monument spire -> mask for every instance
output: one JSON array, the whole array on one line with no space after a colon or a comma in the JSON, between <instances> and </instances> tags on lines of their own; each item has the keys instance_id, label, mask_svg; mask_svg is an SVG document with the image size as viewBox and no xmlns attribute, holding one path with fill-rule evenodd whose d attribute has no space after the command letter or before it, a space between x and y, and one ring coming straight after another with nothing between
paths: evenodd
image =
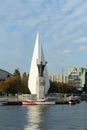
<instances>
[{"instance_id":1,"label":"monument spire","mask_svg":"<svg viewBox=\"0 0 87 130\"><path fill-rule=\"evenodd\" d=\"M28 84L28 86L31 92L31 94L37 94L37 77L42 76L44 77L45 83L44 90L44 94L47 94L48 88L49 90L50 84L48 78L48 74L46 64L48 62L46 62L44 57L43 50L41 43L39 41L39 32L37 32L36 41L35 40L35 45L32 58L30 70ZM43 73L42 71L43 69Z\"/></svg>"}]
</instances>

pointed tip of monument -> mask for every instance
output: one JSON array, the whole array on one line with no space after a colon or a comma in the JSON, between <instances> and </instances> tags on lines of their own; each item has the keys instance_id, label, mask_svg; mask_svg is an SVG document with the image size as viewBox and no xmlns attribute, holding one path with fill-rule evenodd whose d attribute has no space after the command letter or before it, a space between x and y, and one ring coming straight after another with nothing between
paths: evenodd
<instances>
[{"instance_id":1,"label":"pointed tip of monument","mask_svg":"<svg viewBox=\"0 0 87 130\"><path fill-rule=\"evenodd\" d=\"M39 36L39 30L37 33L37 36Z\"/></svg>"},{"instance_id":2,"label":"pointed tip of monument","mask_svg":"<svg viewBox=\"0 0 87 130\"><path fill-rule=\"evenodd\" d=\"M39 32L37 32L36 37L36 43L39 43Z\"/></svg>"},{"instance_id":3,"label":"pointed tip of monument","mask_svg":"<svg viewBox=\"0 0 87 130\"><path fill-rule=\"evenodd\" d=\"M39 31L38 31L36 36L37 38L38 40L39 38Z\"/></svg>"}]
</instances>

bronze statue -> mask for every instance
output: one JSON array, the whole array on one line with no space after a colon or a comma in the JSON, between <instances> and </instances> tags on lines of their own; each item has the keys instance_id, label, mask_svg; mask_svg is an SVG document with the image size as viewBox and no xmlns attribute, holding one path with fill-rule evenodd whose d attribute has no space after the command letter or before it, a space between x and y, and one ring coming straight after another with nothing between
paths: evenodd
<instances>
[{"instance_id":1,"label":"bronze statue","mask_svg":"<svg viewBox=\"0 0 87 130\"><path fill-rule=\"evenodd\" d=\"M42 64L42 60L40 64L37 64L39 73L40 78L41 77L43 77L43 72L45 67L47 63L46 61L45 64Z\"/></svg>"}]
</instances>

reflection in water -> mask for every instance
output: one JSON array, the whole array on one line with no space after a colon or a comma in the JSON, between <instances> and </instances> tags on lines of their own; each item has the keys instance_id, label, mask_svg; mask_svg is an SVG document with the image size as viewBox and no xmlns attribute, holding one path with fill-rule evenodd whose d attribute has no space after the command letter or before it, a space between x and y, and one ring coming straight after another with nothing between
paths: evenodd
<instances>
[{"instance_id":1,"label":"reflection in water","mask_svg":"<svg viewBox=\"0 0 87 130\"><path fill-rule=\"evenodd\" d=\"M45 118L44 120L46 112L46 108L49 106L44 105L46 106L42 105L39 105L35 106L28 106L28 111L27 116L28 124L24 130L45 130L47 129L43 127L45 127L44 122Z\"/></svg>"},{"instance_id":2,"label":"reflection in water","mask_svg":"<svg viewBox=\"0 0 87 130\"><path fill-rule=\"evenodd\" d=\"M82 103L74 105L46 105L28 106L0 106L0 130L87 130L87 102L82 102Z\"/></svg>"}]
</instances>

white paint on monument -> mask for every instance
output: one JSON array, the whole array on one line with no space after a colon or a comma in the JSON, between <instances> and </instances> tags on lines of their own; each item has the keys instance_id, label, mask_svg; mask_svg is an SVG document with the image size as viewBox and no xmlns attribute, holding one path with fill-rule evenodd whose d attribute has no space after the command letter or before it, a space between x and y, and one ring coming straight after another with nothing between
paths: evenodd
<instances>
[{"instance_id":1,"label":"white paint on monument","mask_svg":"<svg viewBox=\"0 0 87 130\"><path fill-rule=\"evenodd\" d=\"M37 64L40 64L41 60L44 65L45 65L46 62L44 56L42 46L39 42L39 33L37 33L37 34L34 50L32 60L30 70L28 84L28 86L31 92L31 94L37 94L37 96L39 92L39 98L41 97L40 95L42 95L42 97L44 96L43 93L44 90L44 94L47 94L48 88L49 90L50 85L48 77L47 67L45 66L43 73L43 80L41 76L41 79L40 78ZM42 79L43 83L45 83L39 88L37 88L37 84L40 83ZM43 87L44 85L44 89ZM38 80L38 83L37 82Z\"/></svg>"}]
</instances>

